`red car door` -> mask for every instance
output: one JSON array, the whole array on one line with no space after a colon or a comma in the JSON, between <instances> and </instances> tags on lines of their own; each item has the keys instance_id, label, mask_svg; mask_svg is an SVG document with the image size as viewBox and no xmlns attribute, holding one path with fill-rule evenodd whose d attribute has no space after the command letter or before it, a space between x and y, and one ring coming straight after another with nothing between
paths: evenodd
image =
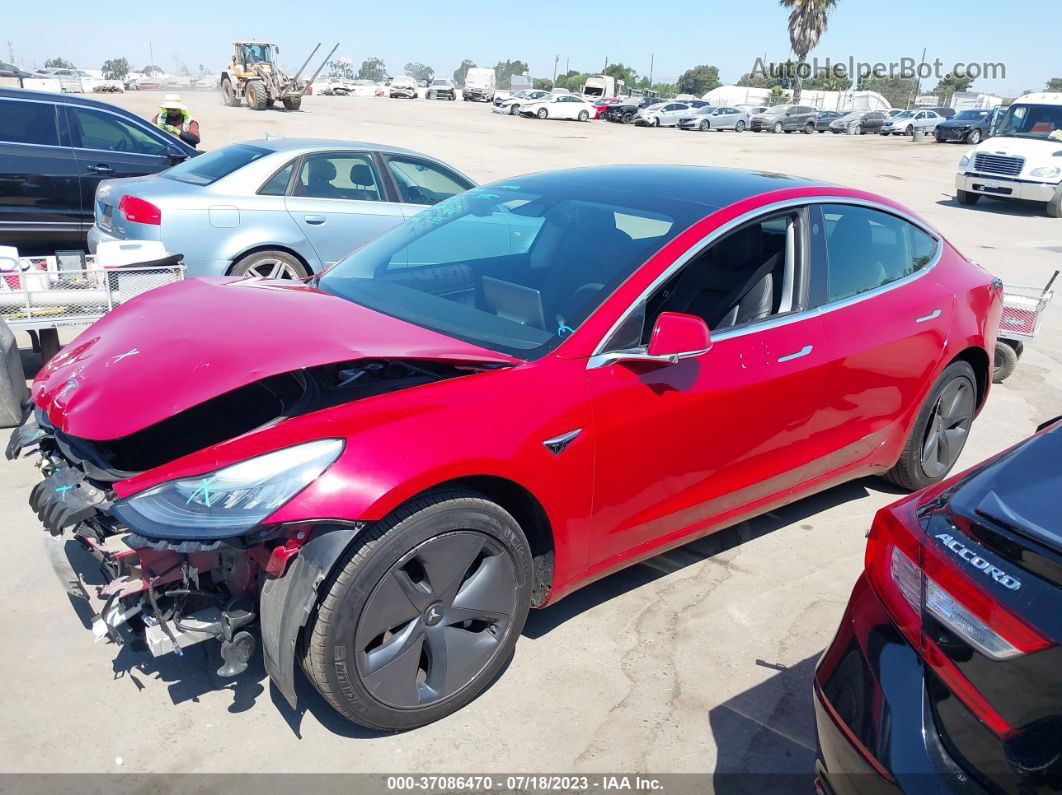
<instances>
[{"instance_id":1,"label":"red car door","mask_svg":"<svg viewBox=\"0 0 1062 795\"><path fill-rule=\"evenodd\" d=\"M622 361L599 364L592 358L587 372L593 408L596 449L594 519L595 539L588 564L602 571L706 530L747 509L775 502L814 473L821 452L820 411L829 363L819 315L794 304L788 313L775 314L736 327L717 329L709 352L668 366ZM649 297L647 325L652 324L654 299Z\"/></svg>"},{"instance_id":2,"label":"red car door","mask_svg":"<svg viewBox=\"0 0 1062 795\"><path fill-rule=\"evenodd\" d=\"M943 244L925 230L898 216L863 205L822 205L827 280L820 312L831 363L828 376L830 387L825 396L832 449L831 470L875 463L874 454L885 441L906 435L908 425L930 385L946 345L953 314L954 295L935 278L932 268Z\"/></svg>"}]
</instances>

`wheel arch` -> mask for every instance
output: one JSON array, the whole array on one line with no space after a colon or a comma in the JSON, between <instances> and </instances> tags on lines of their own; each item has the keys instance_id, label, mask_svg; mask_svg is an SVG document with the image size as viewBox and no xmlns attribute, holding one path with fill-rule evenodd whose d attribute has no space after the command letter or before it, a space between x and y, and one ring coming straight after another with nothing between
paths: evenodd
<instances>
[{"instance_id":1,"label":"wheel arch","mask_svg":"<svg viewBox=\"0 0 1062 795\"><path fill-rule=\"evenodd\" d=\"M947 362L944 369L957 361L965 361L973 368L977 382L977 406L979 412L987 398L991 380L991 373L992 367L991 358L984 348L977 346L970 346L959 352Z\"/></svg>"},{"instance_id":2,"label":"wheel arch","mask_svg":"<svg viewBox=\"0 0 1062 795\"><path fill-rule=\"evenodd\" d=\"M278 244L258 244L250 247L232 256L226 271L225 275L232 275L233 270L238 262L247 256L266 251L280 251L290 255L299 260L306 269L309 275L313 275L315 272L314 266L300 253L288 245L276 243Z\"/></svg>"}]
</instances>

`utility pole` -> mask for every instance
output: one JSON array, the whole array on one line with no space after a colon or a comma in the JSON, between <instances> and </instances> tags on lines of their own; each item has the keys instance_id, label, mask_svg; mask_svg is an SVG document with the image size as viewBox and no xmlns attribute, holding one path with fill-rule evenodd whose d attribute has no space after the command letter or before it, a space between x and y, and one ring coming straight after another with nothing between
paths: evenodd
<instances>
[{"instance_id":1,"label":"utility pole","mask_svg":"<svg viewBox=\"0 0 1062 795\"><path fill-rule=\"evenodd\" d=\"M653 75L655 60L655 54L651 53L651 60L649 78L649 87L651 90L653 83Z\"/></svg>"},{"instance_id":2,"label":"utility pole","mask_svg":"<svg viewBox=\"0 0 1062 795\"><path fill-rule=\"evenodd\" d=\"M567 74L570 70L570 57L566 57L566 69L565 73Z\"/></svg>"},{"instance_id":3,"label":"utility pole","mask_svg":"<svg viewBox=\"0 0 1062 795\"><path fill-rule=\"evenodd\" d=\"M559 53L555 57L553 76L553 84L555 85L556 81L557 71L557 67L559 63Z\"/></svg>"},{"instance_id":4,"label":"utility pole","mask_svg":"<svg viewBox=\"0 0 1062 795\"><path fill-rule=\"evenodd\" d=\"M149 40L149 59L150 61L149 66L154 66L153 45Z\"/></svg>"},{"instance_id":5,"label":"utility pole","mask_svg":"<svg viewBox=\"0 0 1062 795\"><path fill-rule=\"evenodd\" d=\"M912 102L909 106L915 104L921 89L920 74L916 73L916 82L914 96ZM924 48L922 58L919 66L925 63L927 48Z\"/></svg>"},{"instance_id":6,"label":"utility pole","mask_svg":"<svg viewBox=\"0 0 1062 795\"><path fill-rule=\"evenodd\" d=\"M9 53L9 61L13 64L15 64L15 60L12 41L8 38L7 42Z\"/></svg>"}]
</instances>

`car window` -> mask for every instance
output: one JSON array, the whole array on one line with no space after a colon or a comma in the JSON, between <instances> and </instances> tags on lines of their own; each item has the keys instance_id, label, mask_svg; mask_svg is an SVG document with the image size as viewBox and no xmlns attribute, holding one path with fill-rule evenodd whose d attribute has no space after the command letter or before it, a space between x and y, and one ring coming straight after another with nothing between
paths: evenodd
<instances>
[{"instance_id":1,"label":"car window","mask_svg":"<svg viewBox=\"0 0 1062 795\"><path fill-rule=\"evenodd\" d=\"M148 155L166 155L168 143L143 129L113 114L89 108L71 107L75 130L79 137L83 148Z\"/></svg>"},{"instance_id":2,"label":"car window","mask_svg":"<svg viewBox=\"0 0 1062 795\"><path fill-rule=\"evenodd\" d=\"M830 301L840 300L878 287L911 274L928 264L936 254L940 243L935 238L912 224L896 216L869 208L853 205L822 205L826 231L828 297Z\"/></svg>"},{"instance_id":3,"label":"car window","mask_svg":"<svg viewBox=\"0 0 1062 795\"><path fill-rule=\"evenodd\" d=\"M296 161L292 160L266 181L258 192L261 195L278 196L282 196L286 194L288 184Z\"/></svg>"},{"instance_id":4,"label":"car window","mask_svg":"<svg viewBox=\"0 0 1062 795\"><path fill-rule=\"evenodd\" d=\"M194 185L208 185L232 173L250 163L269 154L269 150L245 144L235 144L205 153L197 157L189 159L163 172L161 176Z\"/></svg>"},{"instance_id":5,"label":"car window","mask_svg":"<svg viewBox=\"0 0 1062 795\"><path fill-rule=\"evenodd\" d=\"M300 197L368 201L382 201L375 167L371 163L369 156L349 153L318 153L305 156L295 184L294 195Z\"/></svg>"},{"instance_id":6,"label":"car window","mask_svg":"<svg viewBox=\"0 0 1062 795\"><path fill-rule=\"evenodd\" d=\"M55 106L50 103L20 101L0 99L0 141L19 143L55 146L59 144L56 122Z\"/></svg>"},{"instance_id":7,"label":"car window","mask_svg":"<svg viewBox=\"0 0 1062 795\"><path fill-rule=\"evenodd\" d=\"M433 205L443 200L468 190L472 185L461 179L456 175L440 167L419 160L392 157L388 159L388 166L403 201L416 204Z\"/></svg>"}]
</instances>

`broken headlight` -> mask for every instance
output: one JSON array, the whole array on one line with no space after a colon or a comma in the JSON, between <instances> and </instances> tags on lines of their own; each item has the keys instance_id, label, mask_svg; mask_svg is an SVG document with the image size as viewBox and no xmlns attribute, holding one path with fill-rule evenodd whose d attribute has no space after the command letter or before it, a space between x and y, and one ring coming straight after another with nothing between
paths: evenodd
<instances>
[{"instance_id":1,"label":"broken headlight","mask_svg":"<svg viewBox=\"0 0 1062 795\"><path fill-rule=\"evenodd\" d=\"M111 513L137 533L148 537L192 539L217 539L241 534L263 521L318 477L339 457L344 445L341 439L325 439L298 445L252 458L210 473L167 482L114 504Z\"/></svg>"}]
</instances>

